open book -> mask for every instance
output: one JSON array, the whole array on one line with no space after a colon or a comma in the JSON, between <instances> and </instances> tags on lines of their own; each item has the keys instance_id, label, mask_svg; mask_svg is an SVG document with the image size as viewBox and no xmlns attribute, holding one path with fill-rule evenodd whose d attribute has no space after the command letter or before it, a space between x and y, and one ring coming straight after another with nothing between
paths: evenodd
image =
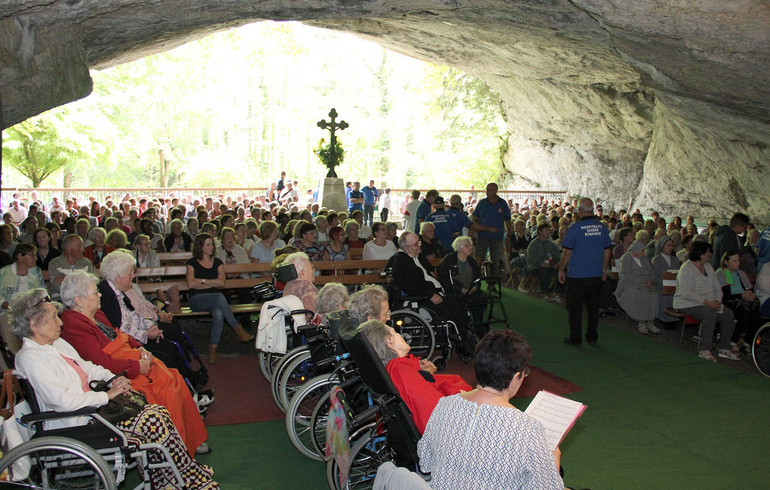
<instances>
[{"instance_id":1,"label":"open book","mask_svg":"<svg viewBox=\"0 0 770 490\"><path fill-rule=\"evenodd\" d=\"M560 443L587 407L582 403L565 398L541 389L535 397L524 412L524 413L541 422L545 428L547 444L551 450L555 449Z\"/></svg>"}]
</instances>

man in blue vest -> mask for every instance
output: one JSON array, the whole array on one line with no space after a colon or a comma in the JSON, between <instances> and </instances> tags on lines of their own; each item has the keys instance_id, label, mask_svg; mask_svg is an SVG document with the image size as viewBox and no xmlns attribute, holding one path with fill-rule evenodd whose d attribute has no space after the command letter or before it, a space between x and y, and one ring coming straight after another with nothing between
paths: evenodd
<instances>
[{"instance_id":1,"label":"man in blue vest","mask_svg":"<svg viewBox=\"0 0 770 490\"><path fill-rule=\"evenodd\" d=\"M567 286L566 303L569 314L569 322L570 336L564 338L565 344L576 346L582 344L582 326L583 306L586 305L588 320L586 338L589 345L596 345L598 338L597 328L598 324L601 287L607 276L610 260L611 242L607 228L595 217L593 202L588 198L583 198L579 201L577 210L579 221L570 225L562 244L563 250L559 268L559 282Z\"/></svg>"},{"instance_id":2,"label":"man in blue vest","mask_svg":"<svg viewBox=\"0 0 770 490\"><path fill-rule=\"evenodd\" d=\"M436 189L431 189L426 193L425 198L418 206L417 208L415 221L414 232L419 234L420 230L420 225L431 212L431 208L435 199L439 194Z\"/></svg>"},{"instance_id":3,"label":"man in blue vest","mask_svg":"<svg viewBox=\"0 0 770 490\"><path fill-rule=\"evenodd\" d=\"M434 211L425 218L425 222L433 222L435 237L440 242L444 250L451 251L454 239L460 235L462 231L462 226L457 221L454 216L445 210L445 203L443 197L439 196L435 198L433 203Z\"/></svg>"},{"instance_id":4,"label":"man in blue vest","mask_svg":"<svg viewBox=\"0 0 770 490\"><path fill-rule=\"evenodd\" d=\"M452 215L462 228L472 229L473 222L468 217L463 210L463 205L462 198L459 194L455 194L450 197L449 206L447 212Z\"/></svg>"}]
</instances>

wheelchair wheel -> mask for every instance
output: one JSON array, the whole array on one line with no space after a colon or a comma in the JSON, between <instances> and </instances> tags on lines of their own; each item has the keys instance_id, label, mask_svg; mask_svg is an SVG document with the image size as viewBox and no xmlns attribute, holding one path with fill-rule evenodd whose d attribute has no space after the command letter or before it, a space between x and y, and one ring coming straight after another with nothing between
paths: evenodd
<instances>
[{"instance_id":1,"label":"wheelchair wheel","mask_svg":"<svg viewBox=\"0 0 770 490\"><path fill-rule=\"evenodd\" d=\"M770 377L770 323L765 323L757 332L754 338L752 346L752 354L754 362L758 370L766 377Z\"/></svg>"},{"instance_id":2,"label":"wheelchair wheel","mask_svg":"<svg viewBox=\"0 0 770 490\"><path fill-rule=\"evenodd\" d=\"M291 400L298 390L309 380L319 374L312 359L311 353L307 350L300 355L295 356L284 370L278 385L278 394L280 402L284 407L288 407Z\"/></svg>"},{"instance_id":3,"label":"wheelchair wheel","mask_svg":"<svg viewBox=\"0 0 770 490\"><path fill-rule=\"evenodd\" d=\"M331 391L329 391L321 398L314 408L311 420L311 426L310 437L313 448L316 453L323 456L325 455L326 442L326 429L329 411L331 405L330 401ZM344 391L347 405L346 409L355 412L359 412L368 408L370 400L367 385L357 376L353 376L338 384ZM354 432L349 435L351 440L357 439L361 433L367 428L354 428Z\"/></svg>"},{"instance_id":4,"label":"wheelchair wheel","mask_svg":"<svg viewBox=\"0 0 770 490\"><path fill-rule=\"evenodd\" d=\"M426 359L430 359L436 346L436 340L433 330L426 320L420 315L409 310L399 310L391 313L391 321L394 329L402 335L411 348L410 353L415 356Z\"/></svg>"},{"instance_id":5,"label":"wheelchair wheel","mask_svg":"<svg viewBox=\"0 0 770 490\"><path fill-rule=\"evenodd\" d=\"M311 418L311 425L313 429L310 432L310 439L314 452L320 455L325 459L326 435L326 426L328 418L328 414L331 404L330 402L331 390L321 397L313 411Z\"/></svg>"},{"instance_id":6,"label":"wheelchair wheel","mask_svg":"<svg viewBox=\"0 0 770 490\"><path fill-rule=\"evenodd\" d=\"M288 406L286 414L286 428L290 441L299 452L309 458L321 462L324 458L315 449L312 443L312 418L314 410L323 397L331 391L332 387L340 383L340 378L336 374L328 375L329 374L313 378L304 385L294 396Z\"/></svg>"},{"instance_id":7,"label":"wheelchair wheel","mask_svg":"<svg viewBox=\"0 0 770 490\"><path fill-rule=\"evenodd\" d=\"M275 368L280 361L283 355L274 353L270 353L261 351L258 351L258 357L260 370L263 376L268 382L272 382L272 374Z\"/></svg>"},{"instance_id":8,"label":"wheelchair wheel","mask_svg":"<svg viewBox=\"0 0 770 490\"><path fill-rule=\"evenodd\" d=\"M115 477L105 460L92 448L78 441L69 438L49 436L30 440L7 452L0 460L0 474L8 470L8 480L1 483L0 488L24 488L65 490L78 489L116 490Z\"/></svg>"},{"instance_id":9,"label":"wheelchair wheel","mask_svg":"<svg viewBox=\"0 0 770 490\"><path fill-rule=\"evenodd\" d=\"M309 353L307 346L300 346L290 351L284 356L281 359L275 367L271 380L271 390L274 401L281 411L285 413L288 403L289 402L282 402L281 392L282 388L280 385L283 374L291 362L298 356Z\"/></svg>"},{"instance_id":10,"label":"wheelchair wheel","mask_svg":"<svg viewBox=\"0 0 770 490\"><path fill-rule=\"evenodd\" d=\"M394 460L394 455L384 431L378 430L379 424L373 424L371 428L352 444L350 454L351 462L347 480L344 485L340 483L340 469L335 459L331 458L327 463L327 480L331 489L372 489L378 467L385 462Z\"/></svg>"}]
</instances>

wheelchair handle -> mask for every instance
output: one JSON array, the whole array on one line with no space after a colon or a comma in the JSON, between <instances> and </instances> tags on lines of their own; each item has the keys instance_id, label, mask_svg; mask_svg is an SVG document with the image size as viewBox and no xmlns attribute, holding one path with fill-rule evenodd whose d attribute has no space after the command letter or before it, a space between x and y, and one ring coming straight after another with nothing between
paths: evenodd
<instances>
[{"instance_id":1,"label":"wheelchair handle","mask_svg":"<svg viewBox=\"0 0 770 490\"><path fill-rule=\"evenodd\" d=\"M332 364L349 358L350 357L349 353L343 353L345 354L334 356L320 361L315 365L320 368L328 366Z\"/></svg>"},{"instance_id":2,"label":"wheelchair handle","mask_svg":"<svg viewBox=\"0 0 770 490\"><path fill-rule=\"evenodd\" d=\"M351 427L358 427L373 419L381 412L381 408L378 404L367 409L354 417L350 422Z\"/></svg>"},{"instance_id":3,"label":"wheelchair handle","mask_svg":"<svg viewBox=\"0 0 770 490\"><path fill-rule=\"evenodd\" d=\"M310 324L306 324L308 325L303 325L296 328L297 332L297 333L304 332L311 330L318 330L319 328L318 326Z\"/></svg>"},{"instance_id":4,"label":"wheelchair handle","mask_svg":"<svg viewBox=\"0 0 770 490\"><path fill-rule=\"evenodd\" d=\"M352 419L351 424L354 427L359 427L373 419L382 412L382 408L396 399L394 396L386 395L376 400L374 405L360 413Z\"/></svg>"}]
</instances>

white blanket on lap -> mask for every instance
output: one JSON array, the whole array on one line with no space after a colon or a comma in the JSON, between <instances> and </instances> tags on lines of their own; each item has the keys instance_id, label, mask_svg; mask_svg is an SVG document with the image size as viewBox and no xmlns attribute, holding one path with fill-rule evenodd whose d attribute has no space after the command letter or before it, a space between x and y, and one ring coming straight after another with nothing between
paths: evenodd
<instances>
[{"instance_id":1,"label":"white blanket on lap","mask_svg":"<svg viewBox=\"0 0 770 490\"><path fill-rule=\"evenodd\" d=\"M264 304L261 309L256 340L256 348L261 351L282 354L286 353L287 347L286 320L285 316L294 310L303 310L303 304L301 300L295 296L290 295L278 299L269 301ZM304 313L293 315L295 327L306 324Z\"/></svg>"}]
</instances>

